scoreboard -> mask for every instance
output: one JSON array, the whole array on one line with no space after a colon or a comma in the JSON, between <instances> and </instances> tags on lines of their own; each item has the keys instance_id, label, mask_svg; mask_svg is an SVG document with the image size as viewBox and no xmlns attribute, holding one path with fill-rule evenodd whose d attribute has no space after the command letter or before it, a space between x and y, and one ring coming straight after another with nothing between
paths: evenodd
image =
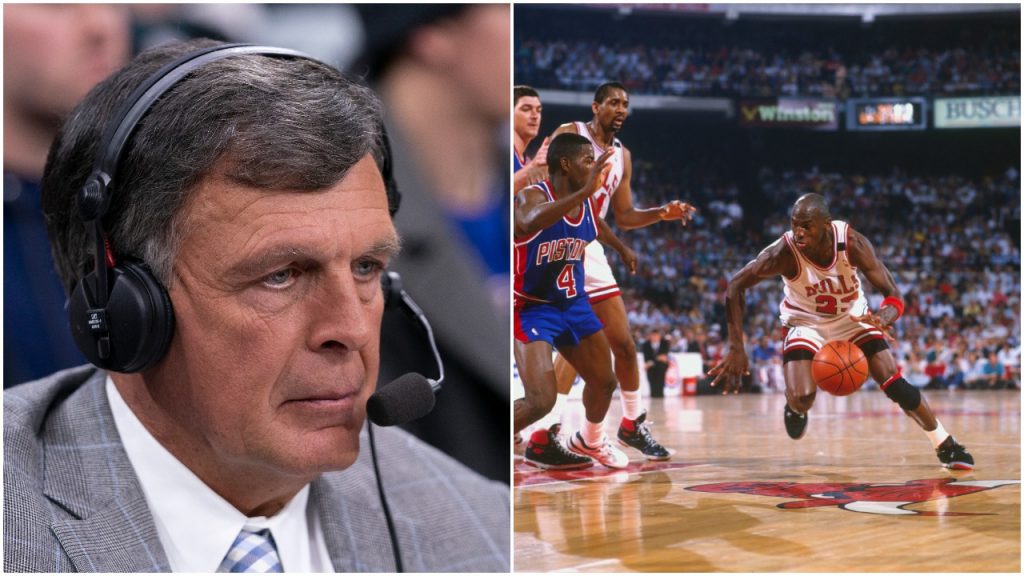
<instances>
[{"instance_id":1,"label":"scoreboard","mask_svg":"<svg viewBox=\"0 0 1024 576\"><path fill-rule=\"evenodd\" d=\"M927 104L925 98L886 98L852 99L846 102L846 117L848 130L924 130L927 125Z\"/></svg>"}]
</instances>

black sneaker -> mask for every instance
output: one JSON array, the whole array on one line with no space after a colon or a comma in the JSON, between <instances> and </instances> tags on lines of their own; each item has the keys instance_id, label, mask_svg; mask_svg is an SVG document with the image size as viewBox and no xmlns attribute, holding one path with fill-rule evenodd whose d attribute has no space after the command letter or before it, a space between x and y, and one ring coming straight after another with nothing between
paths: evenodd
<instances>
[{"instance_id":1,"label":"black sneaker","mask_svg":"<svg viewBox=\"0 0 1024 576\"><path fill-rule=\"evenodd\" d=\"M536 430L531 436L524 453L524 462L542 469L557 470L573 470L591 467L594 463L591 458L567 450L561 442L558 435L560 424L554 424L548 429Z\"/></svg>"},{"instance_id":2,"label":"black sneaker","mask_svg":"<svg viewBox=\"0 0 1024 576\"><path fill-rule=\"evenodd\" d=\"M652 438L646 421L646 410L633 421L623 417L618 430L618 439L620 444L638 450L649 460L658 461L670 459L671 455L665 448Z\"/></svg>"},{"instance_id":3,"label":"black sneaker","mask_svg":"<svg viewBox=\"0 0 1024 576\"><path fill-rule=\"evenodd\" d=\"M808 419L807 414L801 415L794 411L786 404L784 407L784 422L787 433L794 440L802 438L806 430Z\"/></svg>"},{"instance_id":4,"label":"black sneaker","mask_svg":"<svg viewBox=\"0 0 1024 576\"><path fill-rule=\"evenodd\" d=\"M937 456L942 463L944 467L956 470L971 470L975 467L973 457L969 454L964 446L960 444L950 435L936 450Z\"/></svg>"}]
</instances>

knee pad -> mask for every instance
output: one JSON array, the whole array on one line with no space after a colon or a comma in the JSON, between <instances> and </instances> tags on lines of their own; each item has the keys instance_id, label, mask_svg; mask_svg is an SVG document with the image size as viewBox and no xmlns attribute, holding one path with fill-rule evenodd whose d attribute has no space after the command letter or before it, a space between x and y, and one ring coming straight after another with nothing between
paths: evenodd
<instances>
[{"instance_id":1,"label":"knee pad","mask_svg":"<svg viewBox=\"0 0 1024 576\"><path fill-rule=\"evenodd\" d=\"M903 409L907 411L913 411L920 405L921 399L921 392L915 387L909 384L901 375L897 374L896 379L888 383L883 389L884 392L889 399L898 404Z\"/></svg>"}]
</instances>

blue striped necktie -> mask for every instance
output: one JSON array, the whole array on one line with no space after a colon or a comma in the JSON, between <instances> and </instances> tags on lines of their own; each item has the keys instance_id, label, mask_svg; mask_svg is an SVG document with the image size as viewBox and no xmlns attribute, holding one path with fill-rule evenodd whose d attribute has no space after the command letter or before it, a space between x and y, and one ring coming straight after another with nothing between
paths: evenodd
<instances>
[{"instance_id":1,"label":"blue striped necktie","mask_svg":"<svg viewBox=\"0 0 1024 576\"><path fill-rule=\"evenodd\" d=\"M216 572L223 573L254 573L283 572L282 567L273 538L268 529L253 531L243 528L238 535Z\"/></svg>"}]
</instances>

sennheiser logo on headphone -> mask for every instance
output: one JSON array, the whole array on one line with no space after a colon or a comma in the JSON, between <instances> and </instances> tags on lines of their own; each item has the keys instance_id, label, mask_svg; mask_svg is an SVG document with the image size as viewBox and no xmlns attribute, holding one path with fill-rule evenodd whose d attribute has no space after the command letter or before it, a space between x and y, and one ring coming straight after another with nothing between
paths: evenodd
<instances>
[{"instance_id":1,"label":"sennheiser logo on headphone","mask_svg":"<svg viewBox=\"0 0 1024 576\"><path fill-rule=\"evenodd\" d=\"M102 309L94 309L88 311L88 324L91 332L105 332L108 330L107 325L106 311Z\"/></svg>"}]
</instances>

